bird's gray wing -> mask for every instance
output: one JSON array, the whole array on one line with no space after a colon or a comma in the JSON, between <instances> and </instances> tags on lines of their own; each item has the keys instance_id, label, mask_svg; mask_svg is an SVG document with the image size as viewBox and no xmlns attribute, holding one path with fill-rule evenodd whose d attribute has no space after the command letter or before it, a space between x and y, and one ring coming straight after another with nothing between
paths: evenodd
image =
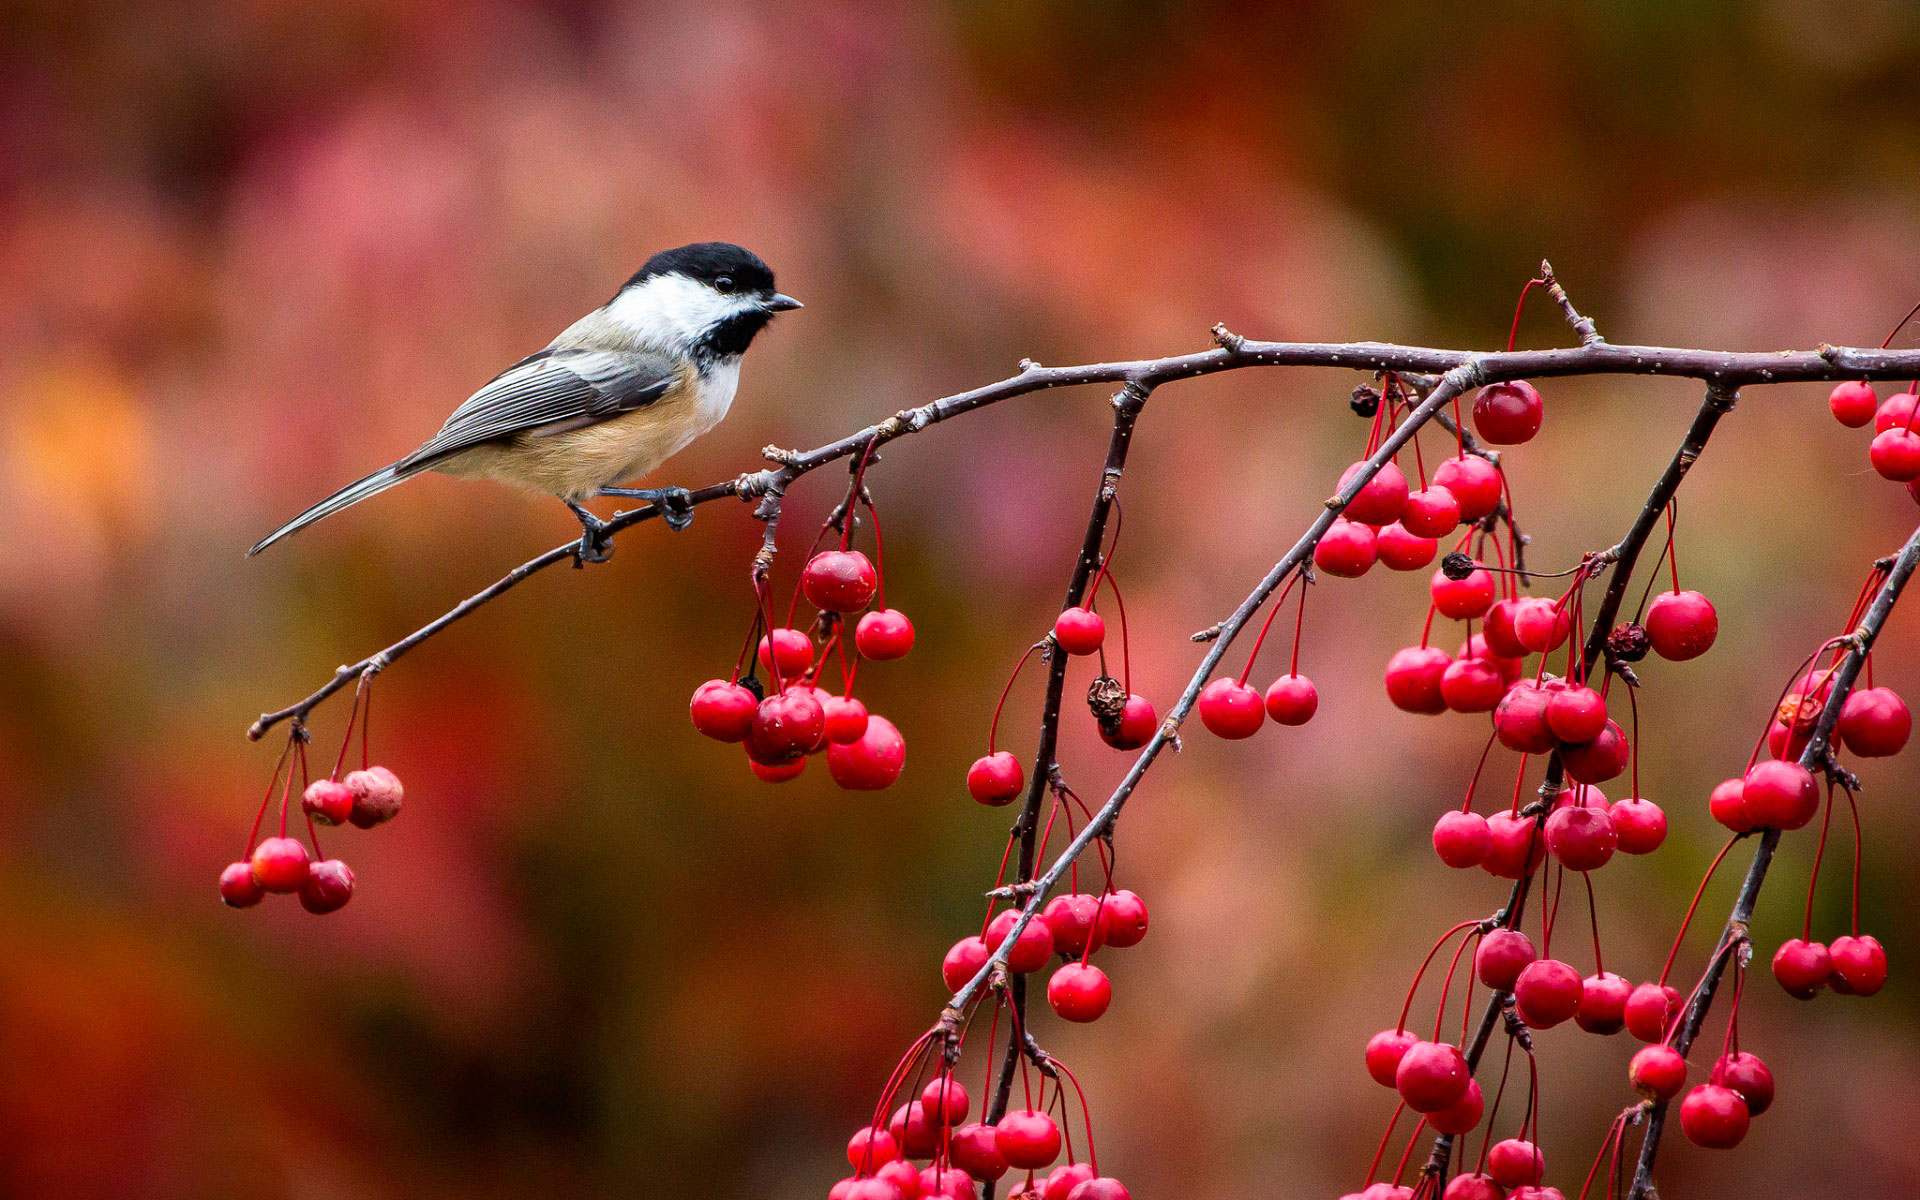
<instances>
[{"instance_id":1,"label":"bird's gray wing","mask_svg":"<svg viewBox=\"0 0 1920 1200\"><path fill-rule=\"evenodd\" d=\"M436 435L396 465L399 469L424 467L469 448L518 436L548 434L585 427L657 402L679 377L673 362L664 356L642 352L548 349L535 354L507 369L457 408Z\"/></svg>"}]
</instances>

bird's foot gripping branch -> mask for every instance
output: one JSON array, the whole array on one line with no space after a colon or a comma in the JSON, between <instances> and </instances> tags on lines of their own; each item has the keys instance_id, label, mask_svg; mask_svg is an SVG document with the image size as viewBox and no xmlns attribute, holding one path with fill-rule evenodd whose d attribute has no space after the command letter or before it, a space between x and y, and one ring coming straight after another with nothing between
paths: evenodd
<instances>
[{"instance_id":1,"label":"bird's foot gripping branch","mask_svg":"<svg viewBox=\"0 0 1920 1200\"><path fill-rule=\"evenodd\" d=\"M1016 814L977 928L955 942L940 969L952 995L938 1019L903 1054L847 1148L851 1174L828 1189L832 1200L911 1200L995 1193L1054 1200L1125 1200L1127 1187L1095 1157L1092 1100L1035 1029L1029 988L1046 968L1046 1005L1063 1021L1095 1022L1114 1001L1113 954L1147 935L1148 904L1118 880L1112 851L1122 810L1190 717L1228 741L1317 719L1318 694L1302 663L1308 589L1349 587L1374 567L1432 573L1419 639L1384 664L1388 699L1410 714L1485 714L1485 747L1460 804L1437 817L1432 842L1442 864L1506 881L1497 909L1446 929L1355 1064L1395 1094L1396 1106L1355 1194L1368 1200L1559 1200L1564 1195L1653 1196L1652 1170L1672 1100L1685 1136L1703 1146L1732 1147L1774 1099L1766 1064L1740 1041L1739 1002L1754 949L1749 919L1781 837L1817 823L1822 852L1840 807L1859 859L1859 779L1840 762L1897 753L1911 729L1906 704L1870 679L1872 646L1920 558L1920 532L1868 570L1852 613L1785 680L1779 704L1754 713L1758 744L1748 765L1689 812L1730 832L1659 971L1604 962L1594 888L1609 862L1662 849L1669 816L1638 784L1637 663L1699 659L1718 634L1715 605L1682 585L1675 521L1680 486L1744 390L1778 382L1831 382L1830 411L1846 426L1875 426L1867 457L1877 474L1913 489L1920 475L1916 388L1881 399L1871 381L1920 378L1920 352L1835 348L1760 354L1609 344L1543 267L1539 280L1580 340L1568 348L1474 352L1367 343L1262 343L1217 328L1214 349L1171 357L1060 368L1024 363L1016 376L907 411L811 451L767 451L769 467L687 493L681 513L727 496L752 503L766 534L750 570L753 615L732 670L694 690L690 713L699 733L743 748L748 770L769 782L795 778L817 757L843 788L889 787L904 769L905 736L856 695L861 663L898 661L913 648L913 624L887 593L876 494L885 444L989 405L1058 386L1107 385L1112 429L1056 618L1021 653L963 785L976 802ZM1184 689L1160 702L1135 690L1119 574L1128 454L1157 389L1203 374L1286 365L1366 372L1350 403L1366 422L1360 452L1296 539L1230 613L1193 639L1204 647ZM1556 575L1529 568L1497 448L1528 443L1547 414L1536 380L1577 375L1671 375L1699 380L1706 393L1675 452L1620 536ZM286 724L289 738L262 816L279 788L282 836L256 841L222 881L231 903L312 885L307 850L285 834L295 770L305 782L308 720L328 698L354 684L347 737L332 777L306 784L306 815L353 823L393 779L368 764L365 716L373 675L534 574L575 557L572 543L533 559L420 630L337 673L311 695L254 723L252 738ZM1567 1025L1598 1037L1625 1032L1645 1045L1620 1057L1624 1105L1584 1173L1550 1171L1537 1120L1540 1089L1554 1079L1551 1029ZM1872 994L1887 976L1884 950L1857 922L1827 943L1815 941L1810 902L1803 934L1774 951L1772 973L1792 995ZM845 460L846 493L812 543L784 612L771 587L783 498L805 475ZM1675 970L1717 867L1744 841L1754 855L1731 912L1697 976ZM1087 721L1109 748L1133 756L1119 784L1099 803L1076 792L1059 737L1066 720ZM1029 663L1043 674L1032 755L1002 749L1001 720ZM1591 960L1552 940L1568 884L1591 911ZM1700 1064L1687 1059L1730 972L1732 991L1721 1045ZM1255 677L1266 635L1283 616L1287 663ZM660 514L651 506L612 517L608 537ZM358 721L363 769L340 777ZM1439 621L1459 622L1457 651L1438 643ZM1475 801L1497 779L1505 803ZM1602 789L1624 776L1626 793L1610 801Z\"/></svg>"}]
</instances>

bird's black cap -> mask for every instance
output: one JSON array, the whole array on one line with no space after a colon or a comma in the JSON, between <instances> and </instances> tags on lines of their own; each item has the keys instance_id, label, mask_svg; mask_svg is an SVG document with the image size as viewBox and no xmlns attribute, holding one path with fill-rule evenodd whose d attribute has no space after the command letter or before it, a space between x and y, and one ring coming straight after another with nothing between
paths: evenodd
<instances>
[{"instance_id":1,"label":"bird's black cap","mask_svg":"<svg viewBox=\"0 0 1920 1200\"><path fill-rule=\"evenodd\" d=\"M774 273L757 255L738 245L722 242L700 242L656 253L628 282L628 287L642 283L656 276L675 273L710 284L723 277L730 278L738 291L748 293L773 292L775 288Z\"/></svg>"}]
</instances>

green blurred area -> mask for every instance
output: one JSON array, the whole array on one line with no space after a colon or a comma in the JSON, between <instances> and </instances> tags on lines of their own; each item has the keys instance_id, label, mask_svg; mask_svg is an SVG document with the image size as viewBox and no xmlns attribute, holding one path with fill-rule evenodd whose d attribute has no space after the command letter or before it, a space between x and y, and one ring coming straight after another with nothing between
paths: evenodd
<instances>
[{"instance_id":1,"label":"green blurred area","mask_svg":"<svg viewBox=\"0 0 1920 1200\"><path fill-rule=\"evenodd\" d=\"M1544 255L1612 340L1750 348L1876 343L1920 293L1920 117L1910 80L1920 16L1895 0L1644 3L687 3L215 0L141 3L0 2L0 1189L26 1197L822 1196L894 1060L939 1011L939 955L977 919L1007 825L961 787L1007 673L1058 604L1100 467L1105 393L1043 392L893 446L869 476L887 523L888 596L920 630L911 658L862 670L860 692L907 735L908 772L890 792L840 793L819 771L771 788L685 722L692 687L729 669L753 610L746 572L760 532L743 507L706 506L690 532L634 531L607 568L549 572L408 658L378 682L373 745L410 791L395 825L331 836L360 877L354 903L324 920L283 901L236 914L213 901L216 872L239 851L279 746L245 743L245 726L568 534L559 505L432 478L353 510L250 562L241 549L322 493L412 448L467 393L601 300L655 248L718 236L759 249L807 306L756 346L732 419L656 481L702 485L753 467L761 445L817 446L886 413L1007 375L1022 356L1054 364L1200 349L1215 320L1252 336L1498 345L1519 289ZM1035 1026L1089 1086L1104 1165L1145 1197L1320 1196L1354 1190L1391 1107L1358 1064L1435 933L1497 904L1505 885L1445 871L1425 846L1432 817L1459 797L1485 734L1475 719L1414 719L1385 704L1380 664L1420 634L1423 581L1375 576L1314 589L1303 666L1323 692L1315 723L1228 745L1197 732L1151 775L1122 824L1119 878L1153 906L1148 942L1111 956L1116 1004L1096 1027ZM1720 606L1721 643L1698 663L1644 670L1641 778L1674 819L1668 848L1597 876L1608 968L1652 976L1716 841L1705 792L1740 767L1791 664L1841 622L1869 561L1904 538L1916 510L1824 413L1821 388L1750 391L1696 469L1682 504L1681 569ZM1198 656L1185 635L1222 617L1293 538L1367 436L1345 404L1350 374L1255 371L1167 387L1149 404L1123 491L1135 682L1165 708ZM1733 1155L1668 1147L1664 1195L1912 1193L1920 1183L1907 1117L1918 1103L1911 780L1904 759L1866 765L1864 924L1888 943L1895 978L1880 998L1794 1004L1757 976L1740 1029L1781 1078L1780 1101ZM1684 382L1554 382L1544 434L1506 459L1535 563L1560 567L1618 538L1698 399ZM1572 1191L1626 1092L1627 1044L1562 1030L1541 1036L1548 1180ZM1812 846L1792 837L1760 908L1762 953L1797 930ZM1903 613L1883 641L1878 680L1920 695L1920 619ZM1096 800L1122 768L1074 712L1067 775ZM794 558L840 492L830 471L794 491L782 542ZM1001 740L1029 745L1040 687L1031 673L1014 690ZM1735 883L1717 880L1682 963L1699 963ZM1846 922L1844 872L1825 876L1814 921L1830 937ZM346 714L338 701L316 719L317 754L330 762ZM1567 340L1545 307L1523 321L1523 345Z\"/></svg>"}]
</instances>

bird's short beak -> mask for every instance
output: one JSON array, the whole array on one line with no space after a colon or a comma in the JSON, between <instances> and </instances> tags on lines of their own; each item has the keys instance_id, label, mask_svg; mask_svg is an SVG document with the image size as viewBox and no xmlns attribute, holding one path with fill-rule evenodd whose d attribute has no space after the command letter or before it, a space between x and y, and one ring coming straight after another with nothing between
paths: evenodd
<instances>
[{"instance_id":1,"label":"bird's short beak","mask_svg":"<svg viewBox=\"0 0 1920 1200\"><path fill-rule=\"evenodd\" d=\"M804 305L798 300L790 296L780 293L775 293L764 302L763 307L770 312L779 312L802 309Z\"/></svg>"}]
</instances>

